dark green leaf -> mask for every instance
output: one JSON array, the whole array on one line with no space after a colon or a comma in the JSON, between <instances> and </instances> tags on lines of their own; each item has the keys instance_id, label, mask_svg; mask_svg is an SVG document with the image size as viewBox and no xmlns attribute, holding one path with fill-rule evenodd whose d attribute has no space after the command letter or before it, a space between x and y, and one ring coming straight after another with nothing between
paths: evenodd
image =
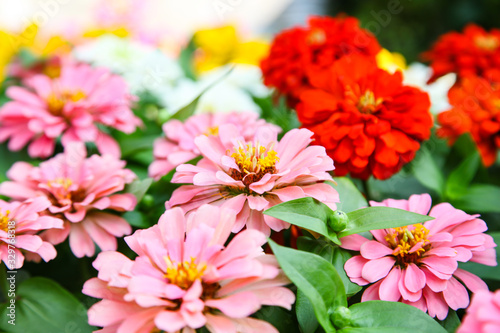
<instances>
[{"instance_id":1,"label":"dark green leaf","mask_svg":"<svg viewBox=\"0 0 500 333\"><path fill-rule=\"evenodd\" d=\"M151 178L147 178L143 180L138 179L126 186L125 191L125 192L130 193L131 193L136 197L138 202L140 202L148 190L151 185L153 181L153 179Z\"/></svg>"},{"instance_id":2,"label":"dark green leaf","mask_svg":"<svg viewBox=\"0 0 500 333\"><path fill-rule=\"evenodd\" d=\"M444 179L441 170L436 163L433 158L430 152L426 150L421 150L418 155L412 163L412 169L415 176L420 183L428 188L434 190L442 197L444 185Z\"/></svg>"},{"instance_id":3,"label":"dark green leaf","mask_svg":"<svg viewBox=\"0 0 500 333\"><path fill-rule=\"evenodd\" d=\"M456 169L452 171L446 183L446 188L445 192L447 197L454 199L458 198L464 195L467 191L470 183L474 177L480 164L480 158L478 153L475 150L474 153L465 159Z\"/></svg>"},{"instance_id":4,"label":"dark green leaf","mask_svg":"<svg viewBox=\"0 0 500 333\"><path fill-rule=\"evenodd\" d=\"M399 332L420 333L443 333L447 331L427 314L413 306L397 302L377 301L368 301L366 302L356 303L349 308L351 312L352 318L353 326L365 328L379 328L391 332L399 328ZM370 330L343 329L338 332L371 332ZM383 332L376 329L374 332Z\"/></svg>"},{"instance_id":5,"label":"dark green leaf","mask_svg":"<svg viewBox=\"0 0 500 333\"><path fill-rule=\"evenodd\" d=\"M333 211L326 205L310 197L306 197L304 198L298 199L285 202L272 207L263 212L264 214L269 215L300 227L313 231L322 235L334 242L339 243L336 233L330 230L327 226L326 222L329 215L333 214Z\"/></svg>"},{"instance_id":6,"label":"dark green leaf","mask_svg":"<svg viewBox=\"0 0 500 333\"><path fill-rule=\"evenodd\" d=\"M84 306L72 295L52 280L40 277L36 277L25 281L19 285L16 291L15 314L15 327L7 322L12 319L7 316L10 310L7 308L8 304L2 304L0 308L1 315L0 324L0 328L6 332L11 333L27 333L70 332L77 332L81 333L92 332L92 328L87 324L87 312Z\"/></svg>"},{"instance_id":7,"label":"dark green leaf","mask_svg":"<svg viewBox=\"0 0 500 333\"><path fill-rule=\"evenodd\" d=\"M367 207L368 205L367 201L363 195L349 178L345 177L339 177L335 178L336 186L333 186L338 192L340 196L340 202L337 208L347 213L363 207Z\"/></svg>"},{"instance_id":8,"label":"dark green leaf","mask_svg":"<svg viewBox=\"0 0 500 333\"><path fill-rule=\"evenodd\" d=\"M500 187L492 185L475 184L468 187L467 191L464 195L457 199L453 201L453 205L457 208L473 213L482 212L482 213L491 212L500 212L500 206L499 202L500 194Z\"/></svg>"},{"instance_id":9,"label":"dark green leaf","mask_svg":"<svg viewBox=\"0 0 500 333\"><path fill-rule=\"evenodd\" d=\"M257 318L268 322L276 328L279 332L296 333L300 333L297 322L293 313L293 312L280 307L274 306L265 306L253 316Z\"/></svg>"},{"instance_id":10,"label":"dark green leaf","mask_svg":"<svg viewBox=\"0 0 500 333\"><path fill-rule=\"evenodd\" d=\"M321 257L314 254L296 250L278 245L270 239L269 243L280 265L287 276L309 299L314 308L314 310L317 320L327 333L336 332L329 318L329 311L339 306L346 306L347 302L344 287L341 279L333 266Z\"/></svg>"},{"instance_id":11,"label":"dark green leaf","mask_svg":"<svg viewBox=\"0 0 500 333\"><path fill-rule=\"evenodd\" d=\"M297 297L295 305L296 307L296 314L300 329L301 333L314 333L318 329L319 325L318 321L314 314L314 310L313 306L307 296L306 297L301 290L297 290Z\"/></svg>"},{"instance_id":12,"label":"dark green leaf","mask_svg":"<svg viewBox=\"0 0 500 333\"><path fill-rule=\"evenodd\" d=\"M337 246L336 245L332 260L332 263L336 269L344 285L346 292L347 296L349 297L359 292L363 288L356 284L351 282L346 273L344 267L346 261L353 256L347 251Z\"/></svg>"},{"instance_id":13,"label":"dark green leaf","mask_svg":"<svg viewBox=\"0 0 500 333\"><path fill-rule=\"evenodd\" d=\"M122 159L132 155L145 150L153 150L153 143L156 138L158 138L158 135L142 136L137 136L133 136L127 137L120 139L119 144L120 142L120 147L122 154Z\"/></svg>"},{"instance_id":14,"label":"dark green leaf","mask_svg":"<svg viewBox=\"0 0 500 333\"><path fill-rule=\"evenodd\" d=\"M449 310L447 317L442 321L437 321L450 333L455 333L457 329L460 325L461 323L459 318L457 314L454 310L450 309Z\"/></svg>"},{"instance_id":15,"label":"dark green leaf","mask_svg":"<svg viewBox=\"0 0 500 333\"><path fill-rule=\"evenodd\" d=\"M478 276L483 279L496 280L500 280L500 266L488 266L470 261L465 263L459 263L459 268L463 269L472 273ZM500 244L500 232L487 233L492 236L495 244ZM500 259L500 245L495 248L496 252L496 257Z\"/></svg>"},{"instance_id":16,"label":"dark green leaf","mask_svg":"<svg viewBox=\"0 0 500 333\"><path fill-rule=\"evenodd\" d=\"M339 238L371 230L391 228L399 227L413 224L422 223L433 219L432 217L411 212L402 209L386 207L368 207L348 213L349 221L346 229L339 233Z\"/></svg>"}]
</instances>

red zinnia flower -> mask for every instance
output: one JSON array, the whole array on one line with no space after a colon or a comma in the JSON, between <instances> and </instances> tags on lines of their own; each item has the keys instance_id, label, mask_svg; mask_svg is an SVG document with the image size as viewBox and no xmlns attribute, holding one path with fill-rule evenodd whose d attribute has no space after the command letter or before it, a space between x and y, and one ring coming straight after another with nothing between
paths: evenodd
<instances>
[{"instance_id":1,"label":"red zinnia flower","mask_svg":"<svg viewBox=\"0 0 500 333\"><path fill-rule=\"evenodd\" d=\"M470 133L478 148L484 165L489 167L495 162L497 149L500 149L500 83L500 71L496 70L486 71L485 75L491 80L476 76L464 77L457 86L453 87L449 92L448 96L452 108L439 114L437 119L441 126L437 132L438 136L448 138L450 144L453 144L458 137L465 133Z\"/></svg>"},{"instance_id":2,"label":"red zinnia flower","mask_svg":"<svg viewBox=\"0 0 500 333\"><path fill-rule=\"evenodd\" d=\"M339 17L335 18L325 17L311 17L308 27L297 27L284 31L276 36L271 47L269 56L261 62L261 67L263 72L265 84L277 88L281 94L297 96L303 86L309 83L307 72L311 67L317 67L324 68L329 66L335 61L346 55L357 53L366 55L375 61L375 56L382 49L376 38L368 31L359 27L359 21L353 17Z\"/></svg>"},{"instance_id":3,"label":"red zinnia flower","mask_svg":"<svg viewBox=\"0 0 500 333\"><path fill-rule=\"evenodd\" d=\"M482 76L485 70L492 68L500 68L500 29L493 29L488 32L481 27L474 24L470 24L465 27L463 33L451 32L445 34L436 42L431 50L422 55L426 60L430 61L434 74L428 81L431 82L444 75L451 72L455 72L460 78L469 75L477 75Z\"/></svg>"},{"instance_id":4,"label":"red zinnia flower","mask_svg":"<svg viewBox=\"0 0 500 333\"><path fill-rule=\"evenodd\" d=\"M386 179L401 169L404 164L412 160L422 141L429 138L433 120L429 112L430 104L428 94L414 87L403 86L401 71L391 74L379 68L364 56L353 55L339 60L326 70L317 71L310 77L312 86L301 94L297 112L302 125L314 132L318 144L324 146L335 162L335 174L341 176L350 172L353 177L366 179L371 175L379 179Z\"/></svg>"}]
</instances>

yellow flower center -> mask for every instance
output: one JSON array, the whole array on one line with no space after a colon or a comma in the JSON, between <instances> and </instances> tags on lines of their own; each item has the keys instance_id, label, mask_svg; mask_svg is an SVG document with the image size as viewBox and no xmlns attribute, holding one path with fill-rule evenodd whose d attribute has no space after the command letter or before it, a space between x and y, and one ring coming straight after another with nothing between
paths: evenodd
<instances>
[{"instance_id":1,"label":"yellow flower center","mask_svg":"<svg viewBox=\"0 0 500 333\"><path fill-rule=\"evenodd\" d=\"M482 49L492 51L496 49L500 44L500 43L499 39L495 36L491 35L487 35L485 36L479 36L475 37L474 41L477 46Z\"/></svg>"},{"instance_id":2,"label":"yellow flower center","mask_svg":"<svg viewBox=\"0 0 500 333\"><path fill-rule=\"evenodd\" d=\"M370 114L376 111L379 106L383 103L383 99L382 98L378 98L376 99L374 94L371 90L366 90L364 94L359 97L358 103L357 107L359 111L363 113Z\"/></svg>"},{"instance_id":3,"label":"yellow flower center","mask_svg":"<svg viewBox=\"0 0 500 333\"><path fill-rule=\"evenodd\" d=\"M0 209L0 229L6 232L8 232L9 226L9 222L11 222L11 220L9 216L10 215L10 211L8 210L3 213ZM12 226L12 223L11 224Z\"/></svg>"},{"instance_id":4,"label":"yellow flower center","mask_svg":"<svg viewBox=\"0 0 500 333\"><path fill-rule=\"evenodd\" d=\"M61 116L63 111L64 106L69 102L77 102L81 100L86 97L85 93L81 91L72 92L66 91L59 94L53 93L49 95L46 101L50 113L57 116Z\"/></svg>"},{"instance_id":5,"label":"yellow flower center","mask_svg":"<svg viewBox=\"0 0 500 333\"><path fill-rule=\"evenodd\" d=\"M396 256L396 263L404 267L411 263L417 263L424 253L430 249L430 241L428 240L429 230L421 224L416 224L412 226L398 227L399 228L390 229L385 239L394 250L392 255Z\"/></svg>"},{"instance_id":6,"label":"yellow flower center","mask_svg":"<svg viewBox=\"0 0 500 333\"><path fill-rule=\"evenodd\" d=\"M193 283L197 280L201 279L206 269L206 264L199 264L195 263L195 258L191 258L191 261L186 261L179 263L174 264L169 257L164 257L167 264L166 274L163 276L168 279L170 283L179 286L181 289L186 290L190 288Z\"/></svg>"},{"instance_id":7,"label":"yellow flower center","mask_svg":"<svg viewBox=\"0 0 500 333\"><path fill-rule=\"evenodd\" d=\"M212 126L214 127L209 127L204 134L208 136L217 136L219 133L219 127L217 126Z\"/></svg>"},{"instance_id":8,"label":"yellow flower center","mask_svg":"<svg viewBox=\"0 0 500 333\"><path fill-rule=\"evenodd\" d=\"M272 148L274 144L267 148L257 143L255 147L251 142L245 145L241 144L239 147L233 147L233 152L230 156L234 159L240 170L231 169L230 176L236 180L241 180L247 187L252 183L259 181L267 173L276 173L276 163L280 160L276 152Z\"/></svg>"},{"instance_id":9,"label":"yellow flower center","mask_svg":"<svg viewBox=\"0 0 500 333\"><path fill-rule=\"evenodd\" d=\"M308 34L307 39L308 43L314 45L321 45L325 43L326 39L326 35L324 31L324 30L316 28L316 29L313 30Z\"/></svg>"}]
</instances>

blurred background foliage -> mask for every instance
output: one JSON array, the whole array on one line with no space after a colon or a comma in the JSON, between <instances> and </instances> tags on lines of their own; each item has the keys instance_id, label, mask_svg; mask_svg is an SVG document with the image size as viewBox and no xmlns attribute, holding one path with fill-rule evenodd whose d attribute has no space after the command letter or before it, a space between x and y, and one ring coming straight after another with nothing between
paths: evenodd
<instances>
[{"instance_id":1,"label":"blurred background foliage","mask_svg":"<svg viewBox=\"0 0 500 333\"><path fill-rule=\"evenodd\" d=\"M327 4L327 13L334 16L341 13L357 17L361 21L361 25L374 33L379 40L382 46L393 52L403 53L408 63L415 61L421 61L420 56L421 52L429 49L439 36L452 30L461 31L467 23L473 22L487 29L500 27L499 15L500 11L500 1L496 0L375 0L368 1L364 0L343 0L339 1L329 0ZM399 12L392 15L389 8L393 8L393 12Z\"/></svg>"}]
</instances>

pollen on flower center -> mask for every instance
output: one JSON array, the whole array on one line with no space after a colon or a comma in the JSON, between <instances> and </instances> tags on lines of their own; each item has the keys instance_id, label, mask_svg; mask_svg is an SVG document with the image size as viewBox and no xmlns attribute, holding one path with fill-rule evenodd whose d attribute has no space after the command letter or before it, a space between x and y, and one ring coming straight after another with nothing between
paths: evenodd
<instances>
[{"instance_id":1,"label":"pollen on flower center","mask_svg":"<svg viewBox=\"0 0 500 333\"><path fill-rule=\"evenodd\" d=\"M73 185L73 181L71 178L63 177L59 177L54 179L47 182L47 188L50 193L49 199L51 200L54 205L61 206L65 206L73 203L82 201L86 196L85 190L81 189L75 189Z\"/></svg>"},{"instance_id":2,"label":"pollen on flower center","mask_svg":"<svg viewBox=\"0 0 500 333\"><path fill-rule=\"evenodd\" d=\"M424 253L430 249L430 241L428 240L429 230L421 224L415 224L415 225L390 229L385 239L389 244L393 250L393 254L396 258L398 264L404 267L411 263L417 263Z\"/></svg>"},{"instance_id":3,"label":"pollen on flower center","mask_svg":"<svg viewBox=\"0 0 500 333\"><path fill-rule=\"evenodd\" d=\"M64 107L68 102L77 102L81 100L86 97L85 93L79 90L74 92L66 91L58 94L54 93L50 94L46 100L48 107L49 111L54 115L59 116L61 115Z\"/></svg>"},{"instance_id":4,"label":"pollen on flower center","mask_svg":"<svg viewBox=\"0 0 500 333\"><path fill-rule=\"evenodd\" d=\"M191 261L186 261L179 263L174 264L169 257L164 257L167 264L166 275L165 273L164 277L169 280L169 283L174 284L181 288L185 290L189 289L196 280L201 279L206 269L206 264L199 264L195 263L195 258L191 258Z\"/></svg>"},{"instance_id":5,"label":"pollen on flower center","mask_svg":"<svg viewBox=\"0 0 500 333\"><path fill-rule=\"evenodd\" d=\"M477 36L474 40L475 44L480 48L486 50L490 50L490 51L494 50L500 45L500 41L497 37L490 35L486 35L488 36Z\"/></svg>"},{"instance_id":6,"label":"pollen on flower center","mask_svg":"<svg viewBox=\"0 0 500 333\"><path fill-rule=\"evenodd\" d=\"M9 226L9 222L12 220L9 218L10 212L8 209L4 214L0 209L0 229L6 232L8 232Z\"/></svg>"},{"instance_id":7,"label":"pollen on flower center","mask_svg":"<svg viewBox=\"0 0 500 333\"><path fill-rule=\"evenodd\" d=\"M279 160L276 151L272 150L274 143L273 143L267 148L257 143L255 147L251 142L244 145L240 143L240 147L234 147L233 152L230 156L234 159L239 168L240 169L231 169L230 175L233 179L242 181L244 185L248 186L253 183L259 181L267 173L276 173L276 164Z\"/></svg>"},{"instance_id":8,"label":"pollen on flower center","mask_svg":"<svg viewBox=\"0 0 500 333\"><path fill-rule=\"evenodd\" d=\"M212 126L214 127L209 127L205 132L204 134L210 136L217 136L219 133L219 127L217 126Z\"/></svg>"},{"instance_id":9,"label":"pollen on flower center","mask_svg":"<svg viewBox=\"0 0 500 333\"><path fill-rule=\"evenodd\" d=\"M376 99L374 94L371 90L366 90L364 94L360 96L358 102L357 107L359 111L363 113L370 114L376 111L380 104L382 104L383 100L382 98L378 98Z\"/></svg>"}]
</instances>

